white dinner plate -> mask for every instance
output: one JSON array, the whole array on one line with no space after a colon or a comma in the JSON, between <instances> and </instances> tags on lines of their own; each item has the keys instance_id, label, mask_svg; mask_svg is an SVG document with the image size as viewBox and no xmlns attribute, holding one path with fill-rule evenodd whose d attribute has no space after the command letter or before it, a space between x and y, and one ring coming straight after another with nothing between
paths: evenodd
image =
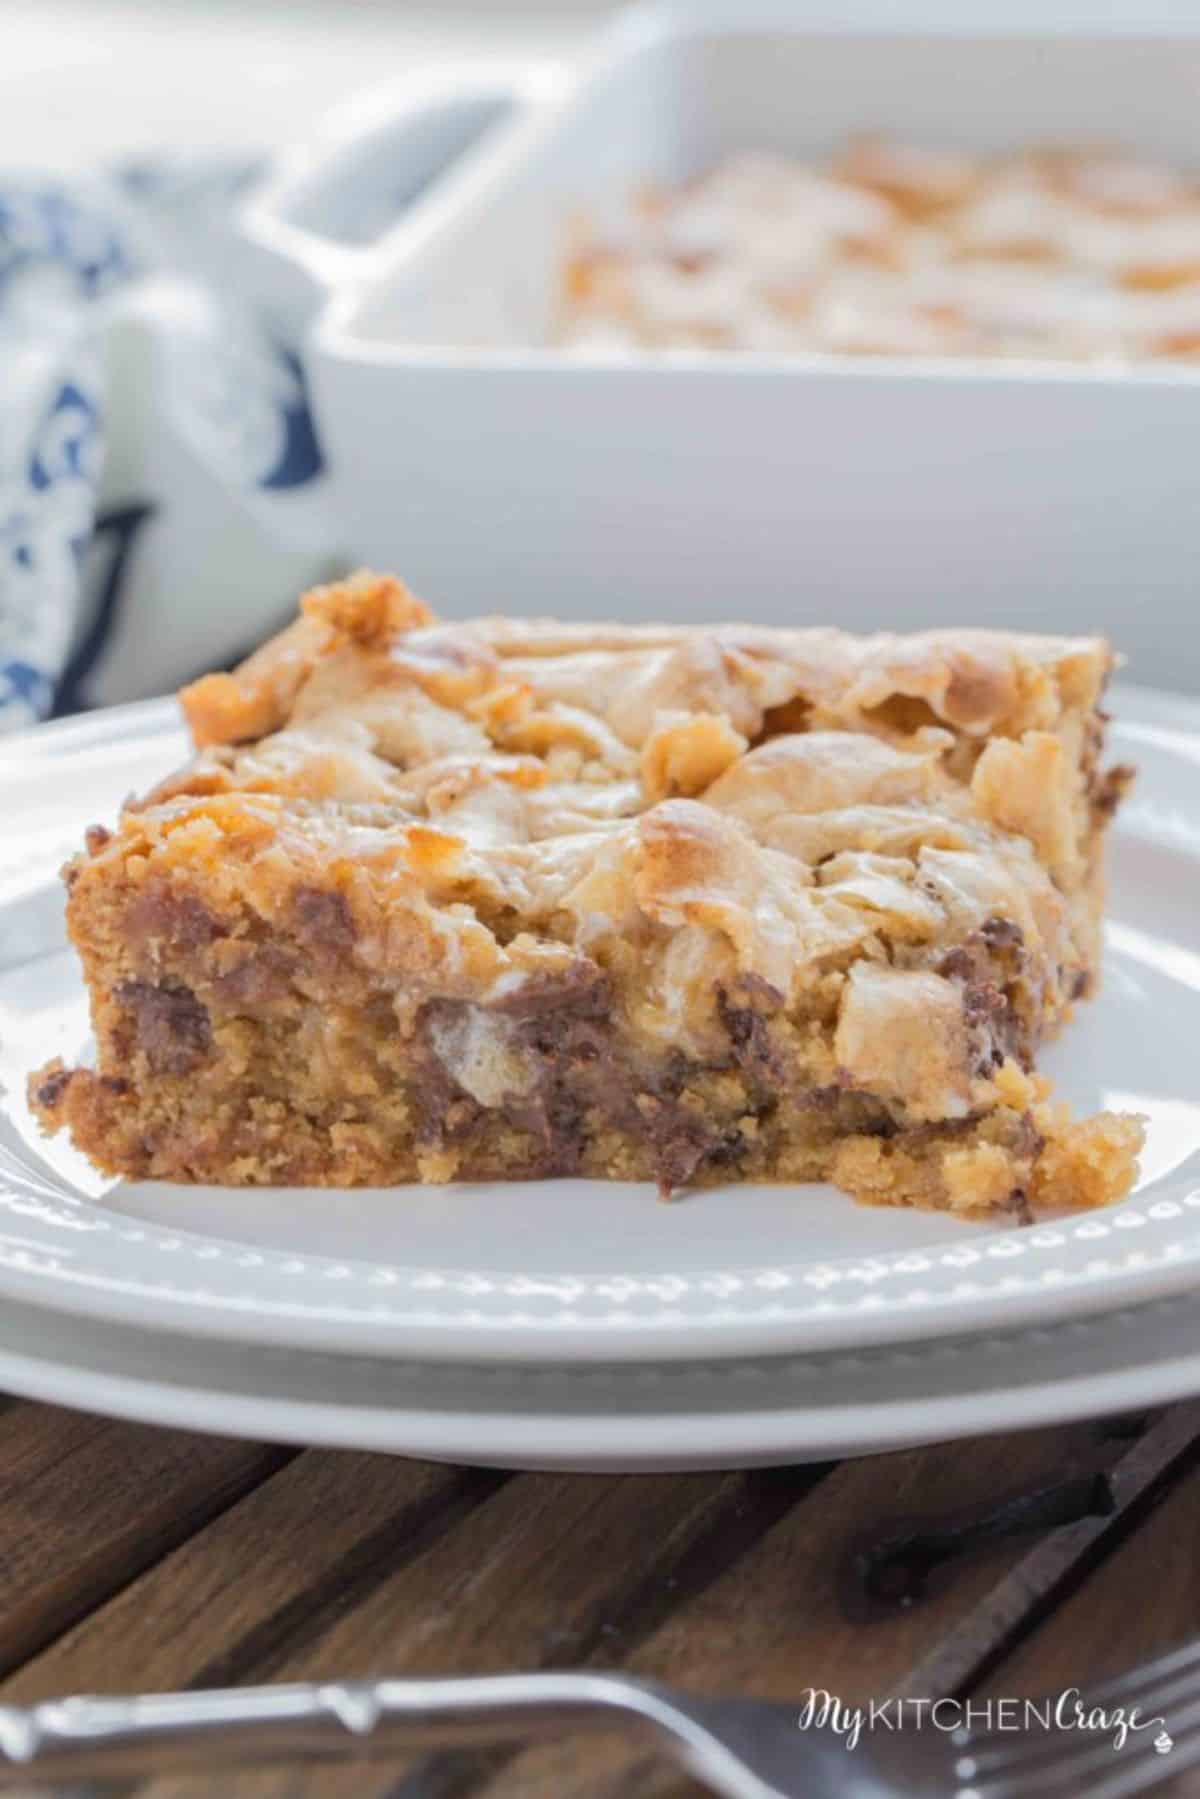
<instances>
[{"instance_id":1,"label":"white dinner plate","mask_svg":"<svg viewBox=\"0 0 1200 1799\"><path fill-rule=\"evenodd\" d=\"M1118 697L1112 754L1141 765L1141 780L1115 831L1105 988L1044 1060L1062 1093L1087 1111L1103 1104L1145 1113L1149 1132L1140 1186L1121 1206L1029 1227L996 1229L931 1214L862 1208L827 1187L800 1186L711 1188L663 1207L645 1186L576 1181L350 1191L216 1188L104 1182L64 1141L42 1142L23 1103L24 1075L54 1053L73 1061L87 1050L86 1008L74 960L64 947L61 893L51 871L88 822L110 818L120 798L173 766L186 746L170 702L133 707L38 731L0 754L0 1293L77 1316L248 1343L450 1361L559 1363L731 1358L931 1339L1108 1311L1200 1285L1200 778L1200 704L1129 689Z\"/></svg>"},{"instance_id":2,"label":"white dinner plate","mask_svg":"<svg viewBox=\"0 0 1200 1799\"><path fill-rule=\"evenodd\" d=\"M263 1441L363 1450L502 1467L624 1472L778 1465L851 1456L1146 1409L1200 1392L1200 1299L1182 1296L1114 1314L1012 1333L759 1360L541 1369L513 1364L432 1364L224 1343L142 1331L7 1301L0 1308L0 1391L141 1422Z\"/></svg>"}]
</instances>

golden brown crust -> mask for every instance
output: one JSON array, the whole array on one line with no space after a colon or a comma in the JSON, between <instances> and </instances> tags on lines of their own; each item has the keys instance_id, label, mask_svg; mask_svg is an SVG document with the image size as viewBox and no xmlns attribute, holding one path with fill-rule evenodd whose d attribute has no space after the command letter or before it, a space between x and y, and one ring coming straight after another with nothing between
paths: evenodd
<instances>
[{"instance_id":1,"label":"golden brown crust","mask_svg":"<svg viewBox=\"0 0 1200 1799\"><path fill-rule=\"evenodd\" d=\"M289 716L299 691L339 634L365 645L386 638L390 632L430 623L433 615L398 580L364 571L350 579L311 590L302 599L302 616L251 656L232 674L210 674L185 687L179 696L197 748L253 740L279 729Z\"/></svg>"},{"instance_id":2,"label":"golden brown crust","mask_svg":"<svg viewBox=\"0 0 1200 1799\"><path fill-rule=\"evenodd\" d=\"M236 674L212 673L183 688L178 696L197 747L251 740L278 729L288 715L300 686L314 667L327 640L327 634L302 617L241 664Z\"/></svg>"},{"instance_id":3,"label":"golden brown crust","mask_svg":"<svg viewBox=\"0 0 1200 1799\"><path fill-rule=\"evenodd\" d=\"M188 690L198 760L126 810L117 832L72 864L69 918L91 988L102 1059L98 1078L52 1076L38 1108L112 1166L224 1178L380 1179L485 1167L495 1148L471 1107L517 1119L508 1173L569 1127L577 1165L595 1172L671 1172L837 1173L875 1195L886 1165L897 1201L962 1205L964 1131L1001 1114L1011 1122L973 1163L981 1193L1033 1182L1032 1135L995 1085L997 1069L1030 1057L1094 976L1101 891L1099 844L1110 796L1096 765L1099 699L1112 659L1106 643L971 631L854 638L833 630L595 626L496 620L441 625L396 582L364 574L305 597L302 619L237 671ZM459 1097L459 1138L414 1148L413 1109L432 1080ZM571 1048L556 1053L540 1023L511 1023L513 1007L539 1018L542 992L559 994ZM173 1115L170 1150L146 1148L148 1094ZM625 1097L615 1112L585 1066L601 1054ZM270 1097L281 1145L253 1170ZM198 1134L193 1108L206 1103L227 1125Z\"/></svg>"}]
</instances>

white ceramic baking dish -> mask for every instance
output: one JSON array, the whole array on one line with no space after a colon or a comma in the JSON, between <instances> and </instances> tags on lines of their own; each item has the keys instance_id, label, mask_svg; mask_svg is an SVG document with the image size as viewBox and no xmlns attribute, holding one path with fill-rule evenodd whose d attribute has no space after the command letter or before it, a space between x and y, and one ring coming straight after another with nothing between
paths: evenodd
<instances>
[{"instance_id":1,"label":"white ceramic baking dish","mask_svg":"<svg viewBox=\"0 0 1200 1799\"><path fill-rule=\"evenodd\" d=\"M304 328L332 293L351 293L402 261L411 236L420 236L423 216L453 215L460 181L469 189L473 174L492 167L498 148L512 137L511 128L563 96L569 83L557 64L521 66L490 60L485 63L442 65L364 92L322 118L311 134L276 156L269 175L242 208L230 254L241 259L240 276L288 339Z\"/></svg>"},{"instance_id":2,"label":"white ceramic baking dish","mask_svg":"<svg viewBox=\"0 0 1200 1799\"><path fill-rule=\"evenodd\" d=\"M1135 679L1200 687L1200 645L1194 597L1200 577L1200 369L667 352L616 361L548 348L546 336L569 213L613 199L645 176L672 182L746 146L818 154L856 129L874 128L948 145L998 149L1035 141L1112 139L1200 166L1200 28L1151 36L1108 28L1102 35L804 29L793 7L638 10L622 19L570 93L531 109L449 179L397 238L358 255L352 281L339 280L311 338L311 373L349 551L402 573L447 612L512 609L566 614L909 627L963 621L1068 630L1107 629L1127 649Z\"/></svg>"}]
</instances>

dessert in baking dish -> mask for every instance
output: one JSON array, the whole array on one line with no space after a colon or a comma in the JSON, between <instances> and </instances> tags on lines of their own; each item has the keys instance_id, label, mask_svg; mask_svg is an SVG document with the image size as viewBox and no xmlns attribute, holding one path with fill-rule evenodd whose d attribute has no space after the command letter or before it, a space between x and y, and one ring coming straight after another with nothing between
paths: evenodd
<instances>
[{"instance_id":1,"label":"dessert in baking dish","mask_svg":"<svg viewBox=\"0 0 1200 1799\"><path fill-rule=\"evenodd\" d=\"M197 757L89 839L67 870L69 929L83 961L98 1048L96 1068L46 1067L30 1079L32 1106L110 1172L187 1181L348 1184L579 1175L654 1179L665 1192L699 1182L829 1179L867 1201L1026 1217L1042 1206L1095 1206L1130 1187L1141 1127L1122 1115L1071 1120L1033 1069L1036 1052L1096 981L1102 896L1102 839L1128 771L1103 768L1101 695L1112 657L1104 641L960 631L856 638L832 629L628 627L498 619L441 624L395 580L366 575L306 595L299 620L233 673L208 676L183 692Z\"/></svg>"},{"instance_id":2,"label":"dessert in baking dish","mask_svg":"<svg viewBox=\"0 0 1200 1799\"><path fill-rule=\"evenodd\" d=\"M989 160L863 138L823 166L754 153L731 158L697 181L673 191L644 188L609 221L580 220L566 266L557 341L580 350L693 347L902 355L1027 356L1078 359L1194 358L1200 354L1200 181L1171 167L1110 149L1036 150Z\"/></svg>"}]
</instances>

